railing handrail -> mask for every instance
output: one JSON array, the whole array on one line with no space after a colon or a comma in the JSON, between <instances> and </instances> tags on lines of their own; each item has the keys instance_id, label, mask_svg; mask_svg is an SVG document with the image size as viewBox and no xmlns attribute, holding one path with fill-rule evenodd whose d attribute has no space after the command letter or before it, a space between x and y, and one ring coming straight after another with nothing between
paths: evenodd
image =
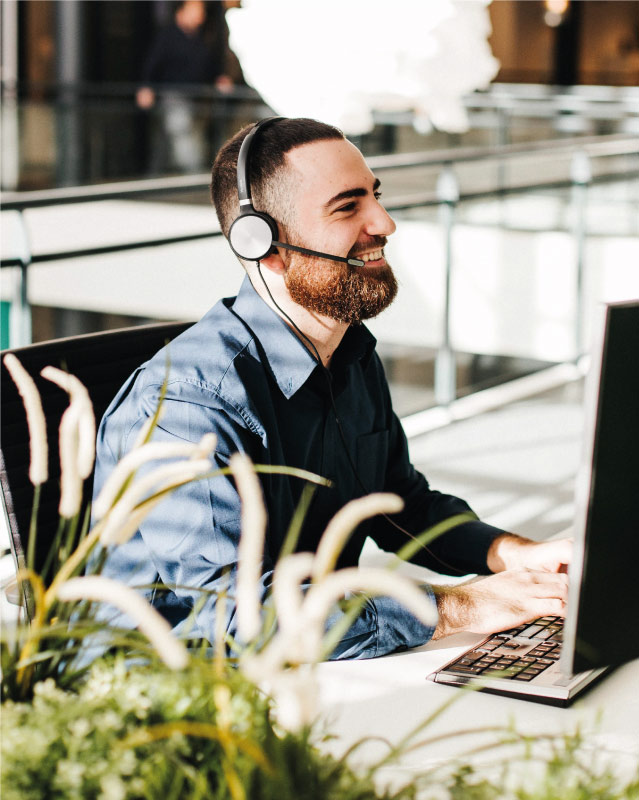
<instances>
[{"instance_id":1,"label":"railing handrail","mask_svg":"<svg viewBox=\"0 0 639 800\"><path fill-rule=\"evenodd\" d=\"M547 155L559 155L570 154L577 149L585 151L590 157L599 158L639 153L639 144L636 137L631 135L608 134L603 136L575 137L558 141L552 140L497 146L463 147L413 153L372 156L365 160L373 171L419 167L443 166L476 161L502 160L543 153ZM193 191L208 187L210 180L208 172L194 175L117 182L106 184L96 184L78 187L60 188L22 192L6 192L2 194L2 210L20 210L51 205L133 198L164 192Z\"/></svg>"},{"instance_id":2,"label":"railing handrail","mask_svg":"<svg viewBox=\"0 0 639 800\"><path fill-rule=\"evenodd\" d=\"M27 92L32 91L47 95L71 94L79 97L92 96L123 98L131 98L140 87L151 87L159 94L176 90L197 98L208 99L256 99L261 101L260 94L250 85L237 83L230 90L222 90L212 85L198 83L146 81L142 79L134 81L55 81L33 80L13 80L1 79L0 88L3 93Z\"/></svg>"},{"instance_id":3,"label":"railing handrail","mask_svg":"<svg viewBox=\"0 0 639 800\"><path fill-rule=\"evenodd\" d=\"M52 81L48 80L0 79L0 90L5 91L26 90L43 91L52 93L99 94L115 96L129 96L141 86L152 86L160 91L164 88L177 88L206 97L234 96L259 97L259 93L250 85L237 83L228 94L210 85L175 82L170 84L144 80L141 78L133 80L109 81ZM528 100L542 102L564 98L577 98L595 103L617 102L621 99L633 99L639 97L639 87L632 85L608 85L594 84L563 86L550 84L518 83L504 83L494 82L485 89L475 90L464 95L463 100L471 103L476 99L491 99L498 103L504 100Z\"/></svg>"},{"instance_id":4,"label":"railing handrail","mask_svg":"<svg viewBox=\"0 0 639 800\"><path fill-rule=\"evenodd\" d=\"M125 251L178 244L219 237L222 233L213 215L210 229L202 232L182 234L151 239L136 240L122 243L79 248L75 250L35 253L30 256L29 263L43 263L68 259L108 254ZM442 200L436 192L418 192L408 195L391 197L384 207L389 211L394 211L442 205ZM575 182L571 179L555 181L546 181L535 184L528 184L508 187L500 190L500 196L523 194L532 190L552 190L571 187ZM460 193L458 202L480 199L496 195L494 188L484 190ZM3 258L0 262L0 267L4 268L25 266L23 260L17 257ZM598 183L619 177L615 174L592 177L592 183ZM639 177L639 171L625 174L629 177Z\"/></svg>"}]
</instances>

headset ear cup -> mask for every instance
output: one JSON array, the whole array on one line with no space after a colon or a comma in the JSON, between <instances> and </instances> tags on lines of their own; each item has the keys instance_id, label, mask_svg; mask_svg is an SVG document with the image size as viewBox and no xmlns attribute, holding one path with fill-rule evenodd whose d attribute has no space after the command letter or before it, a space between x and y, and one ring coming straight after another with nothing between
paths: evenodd
<instances>
[{"instance_id":1,"label":"headset ear cup","mask_svg":"<svg viewBox=\"0 0 639 800\"><path fill-rule=\"evenodd\" d=\"M272 252L272 241L277 238L277 226L274 220L267 214L252 210L241 215L235 219L230 228L228 237L231 248L239 258L256 261L264 258Z\"/></svg>"}]
</instances>

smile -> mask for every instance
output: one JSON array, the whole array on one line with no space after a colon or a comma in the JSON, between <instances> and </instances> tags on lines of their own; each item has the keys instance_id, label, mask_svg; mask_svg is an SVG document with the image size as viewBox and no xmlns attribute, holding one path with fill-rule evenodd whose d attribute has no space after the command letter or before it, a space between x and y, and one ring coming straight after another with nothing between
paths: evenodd
<instances>
[{"instance_id":1,"label":"smile","mask_svg":"<svg viewBox=\"0 0 639 800\"><path fill-rule=\"evenodd\" d=\"M381 260L383 257L383 249L380 248L376 250L370 251L366 253L358 254L357 257L358 258L365 262L375 262Z\"/></svg>"}]
</instances>

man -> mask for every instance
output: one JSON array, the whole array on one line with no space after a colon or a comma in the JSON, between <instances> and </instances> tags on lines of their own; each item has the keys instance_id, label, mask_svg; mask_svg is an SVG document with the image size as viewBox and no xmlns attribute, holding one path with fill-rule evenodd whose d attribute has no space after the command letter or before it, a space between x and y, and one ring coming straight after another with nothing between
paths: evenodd
<instances>
[{"instance_id":1,"label":"man","mask_svg":"<svg viewBox=\"0 0 639 800\"><path fill-rule=\"evenodd\" d=\"M395 297L397 286L383 249L396 226L380 203L380 185L357 149L336 129L312 120L277 119L254 134L247 170L254 208L276 220L278 242L330 254L321 258L275 246L255 262L243 261L247 274L237 297L219 302L203 319L169 345L170 373L157 439L196 441L210 430L218 434L217 464L224 465L235 450L246 451L256 463L300 467L332 479L333 487L319 489L302 528L298 550L314 550L329 519L346 502L369 491L392 491L403 497L406 509L391 520L380 516L359 527L346 546L337 566L355 565L367 534L386 550L397 551L411 536L448 517L470 509L463 500L433 490L409 462L406 438L392 409L389 392L373 337L360 322L381 312ZM389 597L370 600L335 652L333 657L371 657L414 646L461 629L488 632L513 627L536 616L563 613L567 585L563 567L569 560L569 542L535 543L472 520L442 535L414 557L415 562L448 574L498 573L453 590L424 588L437 604L440 619L435 629L425 626ZM136 585L162 583L168 591L151 593L152 601L181 633L195 603L203 602L190 634L212 639L215 596L203 596L196 589L217 590L236 575L241 506L231 478L220 477L183 487L149 516L131 542L110 552L105 571ZM156 407L166 370L166 354L162 351L132 377L108 409L99 431L96 490ZM266 598L273 568L302 489L301 480L281 475L261 476L269 519L262 583ZM240 130L219 152L212 172L212 197L225 236L239 214L237 166L241 143L252 128ZM235 608L227 602L227 629L235 632ZM359 259L363 266L343 264L346 258Z\"/></svg>"},{"instance_id":2,"label":"man","mask_svg":"<svg viewBox=\"0 0 639 800\"><path fill-rule=\"evenodd\" d=\"M169 167L192 172L201 169L206 160L205 125L209 118L198 112L195 97L184 90L186 86L208 89L213 86L225 94L234 90L234 80L227 72L227 63L233 58L241 75L238 62L228 45L228 37L222 4L214 4L215 27L207 31L207 10L203 0L182 0L173 4L173 18L170 24L159 31L153 42L144 64L143 73L144 84L136 92L136 104L143 110L150 110L156 104L156 94L152 86L165 85L160 100L161 117L168 148ZM163 148L164 142L158 142L154 149L156 161ZM165 163L155 164L156 170L165 167Z\"/></svg>"}]
</instances>

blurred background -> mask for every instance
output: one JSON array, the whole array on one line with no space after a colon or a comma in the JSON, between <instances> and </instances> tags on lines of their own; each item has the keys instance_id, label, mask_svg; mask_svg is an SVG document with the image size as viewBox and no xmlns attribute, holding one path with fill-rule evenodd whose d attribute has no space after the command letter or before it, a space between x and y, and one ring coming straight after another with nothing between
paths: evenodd
<instances>
[{"instance_id":1,"label":"blurred background","mask_svg":"<svg viewBox=\"0 0 639 800\"><path fill-rule=\"evenodd\" d=\"M370 325L386 365L397 410L403 417L508 380L576 360L588 350L594 310L597 302L639 296L639 3L634 0L398 0L392 4L375 0L258 0L173 3L162 0L2 0L2 347L157 320L196 319L221 297L236 294L243 272L219 233L208 195L208 173L219 144L245 123L273 114L314 116L339 125L362 151L383 184L385 204L399 225L387 251L402 287L396 304Z\"/></svg>"}]
</instances>

